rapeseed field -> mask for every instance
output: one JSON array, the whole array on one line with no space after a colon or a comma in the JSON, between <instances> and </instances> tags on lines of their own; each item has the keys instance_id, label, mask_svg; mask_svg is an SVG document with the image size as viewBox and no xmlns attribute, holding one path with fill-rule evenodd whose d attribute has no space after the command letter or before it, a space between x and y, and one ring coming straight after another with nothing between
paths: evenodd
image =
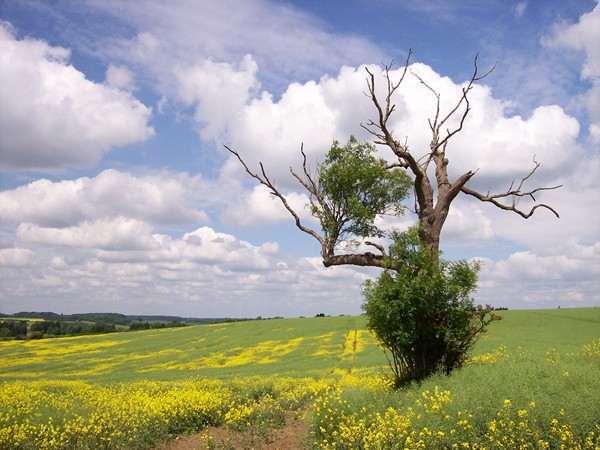
<instances>
[{"instance_id":1,"label":"rapeseed field","mask_svg":"<svg viewBox=\"0 0 600 450\"><path fill-rule=\"evenodd\" d=\"M350 317L273 320L178 329L24 342L0 341L0 449L152 449L183 434L201 432L212 425L236 431L274 429L283 426L290 411L310 424L305 447L315 449L506 449L600 449L600 310L593 308L585 311L543 312L537 322L530 317L526 327L520 312L511 312L482 339L468 365L451 376L435 376L421 384L394 391L385 363L385 357L363 325L362 318ZM208 448L222 448L212 442Z\"/></svg>"}]
</instances>

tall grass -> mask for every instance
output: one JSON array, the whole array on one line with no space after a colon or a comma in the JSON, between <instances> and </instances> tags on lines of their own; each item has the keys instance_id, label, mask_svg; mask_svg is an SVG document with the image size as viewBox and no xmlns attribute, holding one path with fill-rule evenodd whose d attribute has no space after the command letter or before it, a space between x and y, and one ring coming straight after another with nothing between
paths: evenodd
<instances>
[{"instance_id":1,"label":"tall grass","mask_svg":"<svg viewBox=\"0 0 600 450\"><path fill-rule=\"evenodd\" d=\"M449 377L442 375L434 376L423 383L397 391L359 387L342 390L334 390L316 400L313 421L313 447L320 449L458 448L471 449L521 448L542 449L598 449L600 445L600 378L597 371L600 366L600 340L577 352L560 355L554 350L541 359L532 352L507 353L504 347L458 371Z\"/></svg>"}]
</instances>

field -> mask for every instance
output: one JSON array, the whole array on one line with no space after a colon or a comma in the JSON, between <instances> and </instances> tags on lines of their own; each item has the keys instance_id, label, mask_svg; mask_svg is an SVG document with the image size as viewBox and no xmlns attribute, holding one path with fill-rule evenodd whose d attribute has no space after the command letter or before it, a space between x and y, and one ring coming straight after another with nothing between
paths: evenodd
<instances>
[{"instance_id":1,"label":"field","mask_svg":"<svg viewBox=\"0 0 600 450\"><path fill-rule=\"evenodd\" d=\"M0 341L0 449L77 448L154 448L183 434L200 432L202 448L261 448L274 440L274 430L292 421L308 423L305 448L466 448L600 448L600 308L528 311L502 311L503 320L492 323L487 334L478 342L470 364L450 377L437 376L420 385L397 391L391 390L386 358L364 326L364 317L336 317L265 320L32 341ZM202 431L214 426L240 434L244 439L220 441Z\"/></svg>"}]
</instances>

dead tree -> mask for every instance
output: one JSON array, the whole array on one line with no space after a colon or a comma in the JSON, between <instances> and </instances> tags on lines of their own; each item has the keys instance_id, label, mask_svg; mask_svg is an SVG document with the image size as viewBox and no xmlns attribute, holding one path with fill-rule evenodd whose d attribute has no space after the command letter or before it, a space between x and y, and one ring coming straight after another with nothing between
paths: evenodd
<instances>
[{"instance_id":1,"label":"dead tree","mask_svg":"<svg viewBox=\"0 0 600 450\"><path fill-rule=\"evenodd\" d=\"M558 189L561 185L528 189L524 186L540 167L540 163L533 159L533 169L519 181L513 180L506 192L483 194L466 186L478 170L470 170L451 181L447 168L449 161L447 153L448 145L452 138L462 130L471 109L469 94L476 83L489 75L494 68L480 75L476 55L472 75L462 89L462 93L449 111L441 112L441 94L411 70L409 64L412 53L410 50L398 81L392 81L391 73L394 63L384 66L384 77L387 87L385 98L381 100L376 95L376 75L367 68L367 95L371 100L377 112L377 118L360 125L374 137L374 143L389 148L397 158L397 162L389 168L402 167L412 176L415 201L415 209L420 225L420 239L435 256L439 253L440 235L453 201L461 192L505 210L515 213L526 219L532 216L538 208L548 209L558 218L558 213L549 205L539 203L527 210L519 209L519 199L526 197L536 201L534 196L537 192ZM389 120L396 109L392 97L398 91L409 72L436 97L436 110L429 124L431 140L425 156L418 157L410 150L407 142L399 142L388 127ZM237 151L226 146L227 150L237 157L249 175L268 188L273 195L277 196L294 219L297 228L313 237L320 243L324 266L347 265L386 267L386 256L384 247L366 240L364 244L373 246L378 252L349 253L336 254L339 242L302 224L299 216L291 207L282 193L271 181L260 162L260 173L252 172ZM290 167L291 173L308 192L311 206L327 207L327 201L319 191L318 182L308 169L305 152L301 149L303 159L303 175L299 175ZM427 171L432 166L432 177ZM457 124L449 128L451 122Z\"/></svg>"}]
</instances>

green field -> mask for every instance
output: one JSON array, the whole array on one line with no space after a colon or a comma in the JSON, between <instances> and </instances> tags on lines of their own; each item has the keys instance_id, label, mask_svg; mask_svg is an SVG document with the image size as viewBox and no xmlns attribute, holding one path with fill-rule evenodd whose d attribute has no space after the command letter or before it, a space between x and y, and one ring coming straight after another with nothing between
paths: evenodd
<instances>
[{"instance_id":1,"label":"green field","mask_svg":"<svg viewBox=\"0 0 600 450\"><path fill-rule=\"evenodd\" d=\"M310 411L310 448L320 448L496 448L600 448L600 308L527 311L501 311L504 320L493 322L474 349L472 362L451 376L436 376L422 384L394 392L389 386L387 360L365 327L364 317L340 317L275 319L53 339L0 342L0 448L108 448L154 448L160 441L214 424L236 430L281 426L286 411Z\"/></svg>"},{"instance_id":2,"label":"green field","mask_svg":"<svg viewBox=\"0 0 600 450\"><path fill-rule=\"evenodd\" d=\"M3 367L0 378L6 380L40 378L55 378L101 382L129 381L138 379L161 380L185 379L194 376L225 378L242 375L246 376L259 375L307 376L354 368L370 368L387 364L384 355L366 330L363 317L335 317L261 320L143 331L40 340L0 342L0 355Z\"/></svg>"},{"instance_id":3,"label":"green field","mask_svg":"<svg viewBox=\"0 0 600 450\"><path fill-rule=\"evenodd\" d=\"M364 317L343 316L337 317L262 320L110 334L26 341L12 341L0 342L1 380L56 378L100 382L130 381L137 379L166 380L184 379L194 376L226 378L241 375L247 376L258 375L309 376L333 373L337 370L386 368L385 356L365 327ZM503 320L493 322L474 350L474 354L486 353L503 344L510 350L522 349L544 354L551 347L562 353L577 351L583 345L600 337L600 308L502 311Z\"/></svg>"}]
</instances>

